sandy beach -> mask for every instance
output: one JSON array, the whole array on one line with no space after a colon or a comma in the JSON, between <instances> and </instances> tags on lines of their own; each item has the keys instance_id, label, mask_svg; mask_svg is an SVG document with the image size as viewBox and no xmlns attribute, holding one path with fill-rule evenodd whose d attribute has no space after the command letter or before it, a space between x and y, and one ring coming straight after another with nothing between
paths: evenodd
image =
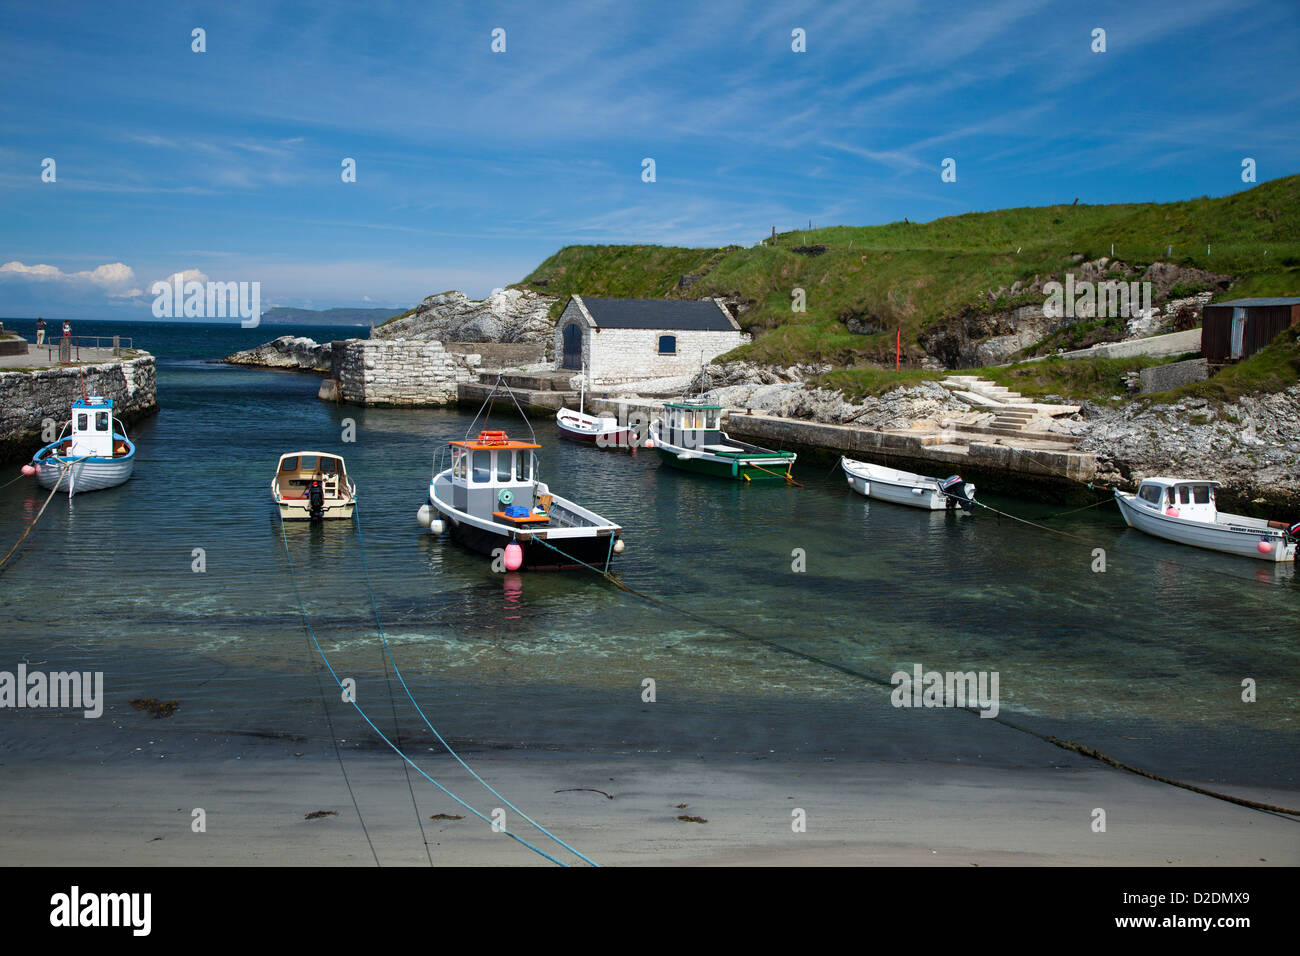
<instances>
[{"instance_id":1,"label":"sandy beach","mask_svg":"<svg viewBox=\"0 0 1300 956\"><path fill-rule=\"evenodd\" d=\"M1300 825L1295 820L1239 807L1069 757L1046 769L1011 769L968 763L852 761L848 759L717 757L645 754L604 757L511 753L474 755L472 765L514 803L599 864L619 866L928 865L955 866L1034 865L1295 865L1300 862ZM374 864L336 760L307 757L274 759L259 746L247 759L171 760L156 755L95 765L8 764L0 810L4 860L11 865L325 866ZM370 838L383 865L428 865L401 765L393 755L350 753L344 759ZM549 865L545 860L479 821L413 773L414 788L435 865ZM444 757L421 762L432 775L488 815L500 803ZM506 823L515 833L567 861L579 862L509 812ZM1238 795L1294 807L1300 793L1236 789ZM206 812L206 833L191 831L192 811L200 806ZM807 832L792 832L793 809L807 811ZM1107 811L1106 833L1091 830L1092 810ZM433 814L464 815L462 820L429 820ZM320 809L338 812L309 820L304 816ZM680 821L682 815L703 818L707 823Z\"/></svg>"}]
</instances>

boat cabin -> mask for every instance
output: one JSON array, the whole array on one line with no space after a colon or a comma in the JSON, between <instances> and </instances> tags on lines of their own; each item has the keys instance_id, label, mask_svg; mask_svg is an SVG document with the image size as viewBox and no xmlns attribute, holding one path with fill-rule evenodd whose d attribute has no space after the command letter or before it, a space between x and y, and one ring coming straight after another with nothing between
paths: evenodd
<instances>
[{"instance_id":1,"label":"boat cabin","mask_svg":"<svg viewBox=\"0 0 1300 956\"><path fill-rule=\"evenodd\" d=\"M114 441L114 421L112 413L112 401L99 396L91 396L73 403L70 440L60 450L60 454L73 457L113 458L116 453L125 454L126 450L124 444L119 453L117 446L123 443Z\"/></svg>"},{"instance_id":2,"label":"boat cabin","mask_svg":"<svg viewBox=\"0 0 1300 956\"><path fill-rule=\"evenodd\" d=\"M504 431L484 431L473 439L451 441L453 507L469 514L484 517L508 507L532 509L538 502L533 500L537 472L536 453L541 445L510 439Z\"/></svg>"},{"instance_id":3,"label":"boat cabin","mask_svg":"<svg viewBox=\"0 0 1300 956\"><path fill-rule=\"evenodd\" d=\"M1216 520L1215 489L1220 482L1201 480L1187 480L1172 478L1150 478L1142 481L1137 493L1138 500L1151 509L1175 517L1212 523Z\"/></svg>"},{"instance_id":4,"label":"boat cabin","mask_svg":"<svg viewBox=\"0 0 1300 956\"><path fill-rule=\"evenodd\" d=\"M690 401L664 403L664 426L660 437L671 445L692 450L714 450L722 445L721 418L723 406Z\"/></svg>"},{"instance_id":5,"label":"boat cabin","mask_svg":"<svg viewBox=\"0 0 1300 956\"><path fill-rule=\"evenodd\" d=\"M324 497L337 498L350 487L342 457L316 451L304 451L284 455L280 458L275 479L282 497L306 497L312 480L321 480Z\"/></svg>"}]
</instances>

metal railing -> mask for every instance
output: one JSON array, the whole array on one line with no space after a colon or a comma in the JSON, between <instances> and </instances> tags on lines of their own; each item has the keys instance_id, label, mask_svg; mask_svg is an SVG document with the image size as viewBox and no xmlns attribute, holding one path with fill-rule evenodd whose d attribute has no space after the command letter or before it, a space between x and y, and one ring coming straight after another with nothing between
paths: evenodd
<instances>
[{"instance_id":1,"label":"metal railing","mask_svg":"<svg viewBox=\"0 0 1300 956\"><path fill-rule=\"evenodd\" d=\"M38 346L47 349L47 360L53 362L57 351L59 363L72 363L81 361L80 350L83 346L90 350L111 350L113 357L120 357L123 349L133 350L132 337L112 336L58 336L47 340ZM110 343L103 346L99 343Z\"/></svg>"}]
</instances>

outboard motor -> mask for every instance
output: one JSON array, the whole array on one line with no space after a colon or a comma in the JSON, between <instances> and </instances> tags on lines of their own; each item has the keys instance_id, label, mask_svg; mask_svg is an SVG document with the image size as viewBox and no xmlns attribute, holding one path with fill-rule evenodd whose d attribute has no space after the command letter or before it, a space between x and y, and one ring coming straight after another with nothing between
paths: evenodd
<instances>
[{"instance_id":1,"label":"outboard motor","mask_svg":"<svg viewBox=\"0 0 1300 956\"><path fill-rule=\"evenodd\" d=\"M322 483L320 480L312 480L309 487L308 493L309 513L311 520L318 521L322 519L324 507L324 497Z\"/></svg>"},{"instance_id":2,"label":"outboard motor","mask_svg":"<svg viewBox=\"0 0 1300 956\"><path fill-rule=\"evenodd\" d=\"M961 507L963 511L970 513L973 509L973 501L967 490L967 484L958 476L954 475L940 482L939 488L947 497L947 506L952 509L955 505Z\"/></svg>"}]
</instances>

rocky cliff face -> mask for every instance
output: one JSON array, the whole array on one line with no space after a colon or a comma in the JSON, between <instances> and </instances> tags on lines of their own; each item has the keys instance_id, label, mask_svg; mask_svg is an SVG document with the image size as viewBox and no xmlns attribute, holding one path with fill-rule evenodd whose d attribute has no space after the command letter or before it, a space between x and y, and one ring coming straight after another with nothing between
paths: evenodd
<instances>
[{"instance_id":1,"label":"rocky cliff face","mask_svg":"<svg viewBox=\"0 0 1300 956\"><path fill-rule=\"evenodd\" d=\"M920 340L926 352L949 368L974 368L1007 362L1016 354L1069 325L1098 318L1096 303L1075 307L1073 315L1048 316L1043 308L1049 296L1044 288L1048 282L1064 283L1065 275L1036 276L1025 284L1017 280L1011 287L986 291L984 308L970 307L932 324ZM1133 316L1112 333L1100 335L1096 341L1119 341L1173 330L1175 313L1184 308L1198 308L1213 295L1213 290L1227 287L1232 277L1167 263L1155 262L1144 270L1107 257L1085 262L1081 260L1069 270L1076 284L1087 282L1097 285L1110 281L1151 283L1151 313ZM1199 288L1210 290L1200 295L1169 301L1172 293L1181 288ZM1008 308L991 308L1003 302L1009 303Z\"/></svg>"},{"instance_id":2,"label":"rocky cliff face","mask_svg":"<svg viewBox=\"0 0 1300 956\"><path fill-rule=\"evenodd\" d=\"M473 300L460 292L448 292L428 297L409 315L395 319L373 330L372 339L440 340L446 342L496 342L505 343L540 342L551 343L554 327L548 311L556 299L526 290L506 289L497 291L484 300Z\"/></svg>"},{"instance_id":3,"label":"rocky cliff face","mask_svg":"<svg viewBox=\"0 0 1300 956\"><path fill-rule=\"evenodd\" d=\"M328 373L331 366L331 343L318 344L310 338L285 335L252 349L241 351L226 357L224 361L229 364L281 369L288 369Z\"/></svg>"},{"instance_id":4,"label":"rocky cliff face","mask_svg":"<svg viewBox=\"0 0 1300 956\"><path fill-rule=\"evenodd\" d=\"M1086 405L1072 429L1083 436L1077 449L1097 455L1100 481L1112 484L1135 484L1143 478L1160 474L1222 481L1226 495L1246 503L1267 501L1290 511L1273 517L1300 520L1300 384L1278 393L1244 396L1240 401L1217 407L1201 398L1186 398L1172 404L1144 406L1136 404L1117 409Z\"/></svg>"}]
</instances>

